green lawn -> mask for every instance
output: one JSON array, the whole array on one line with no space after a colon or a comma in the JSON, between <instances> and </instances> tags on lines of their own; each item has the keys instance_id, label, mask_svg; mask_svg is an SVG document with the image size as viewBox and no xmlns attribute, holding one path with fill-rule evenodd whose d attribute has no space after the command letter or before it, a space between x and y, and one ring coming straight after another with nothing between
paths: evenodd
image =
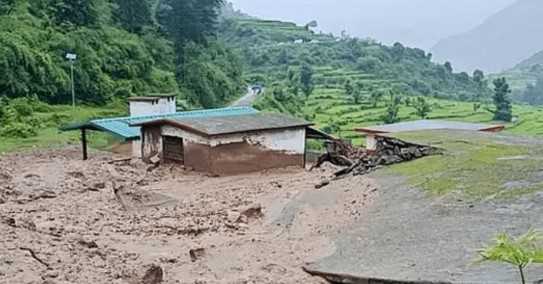
<instances>
[{"instance_id":1,"label":"green lawn","mask_svg":"<svg viewBox=\"0 0 543 284\"><path fill-rule=\"evenodd\" d=\"M512 198L542 190L541 171L543 167L543 148L532 140L519 137L511 134L487 135L481 133L448 131L426 131L426 132L399 133L398 137L405 140L432 145L444 149L444 155L431 156L411 162L392 166L387 171L407 177L409 183L413 186L424 190L433 195L453 194L459 198L479 199L492 198Z\"/></svg>"},{"instance_id":2,"label":"green lawn","mask_svg":"<svg viewBox=\"0 0 543 284\"><path fill-rule=\"evenodd\" d=\"M15 138L3 137L0 140L0 154L13 151L36 148L46 148L72 144L79 144L79 138L80 134L78 131L70 132L60 132L58 129L60 125L76 122L82 122L94 118L111 117L113 116L124 115L123 111L118 110L105 107L78 107L74 112L70 106L51 106L50 110L46 112L35 112L34 116L38 117L43 123L43 127L37 131L38 135L33 137L25 138ZM109 135L95 132L90 132L89 137L89 143L92 148L105 149L117 141Z\"/></svg>"}]
</instances>

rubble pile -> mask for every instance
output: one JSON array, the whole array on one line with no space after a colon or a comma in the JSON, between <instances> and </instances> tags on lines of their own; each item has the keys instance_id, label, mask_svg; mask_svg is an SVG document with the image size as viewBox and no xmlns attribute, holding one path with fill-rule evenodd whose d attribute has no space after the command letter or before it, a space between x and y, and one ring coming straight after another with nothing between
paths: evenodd
<instances>
[{"instance_id":1,"label":"rubble pile","mask_svg":"<svg viewBox=\"0 0 543 284\"><path fill-rule=\"evenodd\" d=\"M320 157L318 161L312 168L319 168L324 162L329 162L333 164L344 168L334 173L336 178L351 174L354 175L363 175L371 172L380 166L389 165L409 161L431 155L441 153L439 149L431 146L412 143L401 140L396 138L384 136L378 136L376 139L376 150L372 151L346 144L341 141L334 141L327 147L328 152ZM316 185L319 187L326 186L329 182L326 181L322 184Z\"/></svg>"}]
</instances>

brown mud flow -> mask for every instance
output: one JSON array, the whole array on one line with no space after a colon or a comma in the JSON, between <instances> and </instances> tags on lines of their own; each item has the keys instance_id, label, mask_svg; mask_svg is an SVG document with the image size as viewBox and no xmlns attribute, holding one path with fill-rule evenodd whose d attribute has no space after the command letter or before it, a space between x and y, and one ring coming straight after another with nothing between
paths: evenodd
<instances>
[{"instance_id":1,"label":"brown mud flow","mask_svg":"<svg viewBox=\"0 0 543 284\"><path fill-rule=\"evenodd\" d=\"M0 271L0 283L58 283L274 283L325 283L321 277L314 277L301 270L306 262L312 262L332 254L335 249L332 238L343 231L344 227L364 217L363 212L379 192L370 180L362 176L340 180L322 190L315 189L316 184L329 178L338 168L331 165L309 172L297 167L236 176L214 178L186 170L177 165L151 166L137 160L116 159L105 153L92 153L90 161L81 161L79 149L71 149L35 151L0 156Z\"/></svg>"}]
</instances>

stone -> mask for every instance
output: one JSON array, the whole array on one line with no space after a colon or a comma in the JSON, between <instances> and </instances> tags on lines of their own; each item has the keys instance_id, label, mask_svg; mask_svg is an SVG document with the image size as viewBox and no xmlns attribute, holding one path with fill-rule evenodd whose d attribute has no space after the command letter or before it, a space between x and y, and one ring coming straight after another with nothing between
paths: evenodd
<instances>
[{"instance_id":1,"label":"stone","mask_svg":"<svg viewBox=\"0 0 543 284\"><path fill-rule=\"evenodd\" d=\"M190 257L192 262L195 262L200 259L204 257L205 255L205 249L203 248L197 248L195 249L190 249L189 252Z\"/></svg>"},{"instance_id":2,"label":"stone","mask_svg":"<svg viewBox=\"0 0 543 284\"><path fill-rule=\"evenodd\" d=\"M318 189L322 188L330 184L330 181L329 180L325 180L321 182L320 183L315 185L315 188Z\"/></svg>"},{"instance_id":3,"label":"stone","mask_svg":"<svg viewBox=\"0 0 543 284\"><path fill-rule=\"evenodd\" d=\"M160 156L157 154L155 155L150 158L149 157L149 161L153 164L158 164L160 161Z\"/></svg>"},{"instance_id":4,"label":"stone","mask_svg":"<svg viewBox=\"0 0 543 284\"><path fill-rule=\"evenodd\" d=\"M234 211L231 211L227 213L227 220L231 223L233 223L238 222L241 216L242 215L238 212Z\"/></svg>"},{"instance_id":5,"label":"stone","mask_svg":"<svg viewBox=\"0 0 543 284\"><path fill-rule=\"evenodd\" d=\"M83 239L79 239L81 240L78 240L78 244L85 247L90 249L97 248L98 248L98 244L94 241L88 241Z\"/></svg>"},{"instance_id":6,"label":"stone","mask_svg":"<svg viewBox=\"0 0 543 284\"><path fill-rule=\"evenodd\" d=\"M142 284L159 284L163 282L164 280L164 273L163 269L159 266L155 265L152 265L146 272L141 281L139 282Z\"/></svg>"},{"instance_id":7,"label":"stone","mask_svg":"<svg viewBox=\"0 0 543 284\"><path fill-rule=\"evenodd\" d=\"M263 207L259 204L254 204L250 206L241 211L240 215L245 216L249 219L256 219L260 218L264 216L262 208Z\"/></svg>"}]
</instances>

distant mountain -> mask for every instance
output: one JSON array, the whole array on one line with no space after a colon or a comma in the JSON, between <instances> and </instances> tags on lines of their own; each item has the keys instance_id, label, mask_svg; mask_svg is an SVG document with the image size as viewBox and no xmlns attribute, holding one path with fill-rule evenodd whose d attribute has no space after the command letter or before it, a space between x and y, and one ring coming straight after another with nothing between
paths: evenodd
<instances>
[{"instance_id":1,"label":"distant mountain","mask_svg":"<svg viewBox=\"0 0 543 284\"><path fill-rule=\"evenodd\" d=\"M388 45L399 42L406 46L428 50L443 38L464 32L480 23L484 19L506 7L517 0L352 0L229 0L238 9L262 19L270 19L293 22L303 26L313 20L318 22L317 30L338 35L345 31L350 35L360 38L371 38Z\"/></svg>"},{"instance_id":2,"label":"distant mountain","mask_svg":"<svg viewBox=\"0 0 543 284\"><path fill-rule=\"evenodd\" d=\"M542 65L543 67L543 50L542 50L533 55L527 59L524 60L515 66L515 69L521 68L532 67L535 65Z\"/></svg>"},{"instance_id":3,"label":"distant mountain","mask_svg":"<svg viewBox=\"0 0 543 284\"><path fill-rule=\"evenodd\" d=\"M524 95L526 89L531 85L533 86L539 80L543 79L543 50L524 60L514 67L503 72L489 75L490 80L500 77L505 77L509 83L513 91L513 99L526 102Z\"/></svg>"},{"instance_id":4,"label":"distant mountain","mask_svg":"<svg viewBox=\"0 0 543 284\"><path fill-rule=\"evenodd\" d=\"M497 72L508 69L537 52L543 50L543 20L543 0L520 0L485 20L482 24L466 33L444 39L431 49L435 59L439 61L450 61L456 69L463 71L471 71L479 69L489 72Z\"/></svg>"}]
</instances>

